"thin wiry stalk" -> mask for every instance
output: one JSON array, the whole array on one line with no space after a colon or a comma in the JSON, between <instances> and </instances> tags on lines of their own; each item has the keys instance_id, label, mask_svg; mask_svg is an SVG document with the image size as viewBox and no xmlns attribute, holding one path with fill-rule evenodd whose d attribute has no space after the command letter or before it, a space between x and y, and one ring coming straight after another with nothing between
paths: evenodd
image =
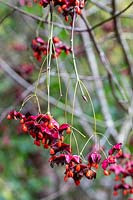
<instances>
[{"instance_id":1,"label":"thin wiry stalk","mask_svg":"<svg viewBox=\"0 0 133 200\"><path fill-rule=\"evenodd\" d=\"M95 84L96 92L98 96L101 107L102 112L105 119L105 121L106 125L110 132L114 137L116 140L117 130L116 132L112 117L110 113L109 106L106 98L102 81L100 79L94 82ZM84 32L85 33L81 33L81 35L83 39L83 45L84 43L88 63L90 66L93 76L100 76L100 75L97 63L95 56L95 54L91 44L92 43L90 35ZM80 25L84 28L85 25L81 19L79 21ZM90 46L89 47L89 48L86 47Z\"/></svg>"}]
</instances>

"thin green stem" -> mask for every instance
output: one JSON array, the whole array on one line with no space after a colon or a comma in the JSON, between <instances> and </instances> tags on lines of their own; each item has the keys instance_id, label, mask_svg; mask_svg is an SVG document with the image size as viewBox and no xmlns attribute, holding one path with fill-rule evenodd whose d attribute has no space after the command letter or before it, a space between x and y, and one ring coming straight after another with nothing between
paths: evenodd
<instances>
[{"instance_id":1,"label":"thin green stem","mask_svg":"<svg viewBox=\"0 0 133 200\"><path fill-rule=\"evenodd\" d=\"M40 20L36 30L36 37L39 37L39 30L42 23Z\"/></svg>"},{"instance_id":2,"label":"thin green stem","mask_svg":"<svg viewBox=\"0 0 133 200\"><path fill-rule=\"evenodd\" d=\"M80 157L83 162L86 163L87 163L87 161L84 156L84 155L80 153Z\"/></svg>"},{"instance_id":3,"label":"thin green stem","mask_svg":"<svg viewBox=\"0 0 133 200\"><path fill-rule=\"evenodd\" d=\"M27 96L24 100L19 111L20 112L21 112L26 103L33 97L34 97L34 94Z\"/></svg>"},{"instance_id":4,"label":"thin green stem","mask_svg":"<svg viewBox=\"0 0 133 200\"><path fill-rule=\"evenodd\" d=\"M71 126L71 128L81 135L81 136L85 138L86 136L81 132L77 129L75 127Z\"/></svg>"},{"instance_id":5,"label":"thin green stem","mask_svg":"<svg viewBox=\"0 0 133 200\"><path fill-rule=\"evenodd\" d=\"M59 85L60 96L62 97L62 90L61 83L60 72L59 68L58 59L56 56L56 52L54 43L51 44L53 44L53 48L55 56L56 64L57 69L57 73Z\"/></svg>"},{"instance_id":6,"label":"thin green stem","mask_svg":"<svg viewBox=\"0 0 133 200\"><path fill-rule=\"evenodd\" d=\"M50 114L50 77L51 65L52 51L52 45L53 31L53 15L52 17L53 13L52 8L53 6L51 1L50 8L50 37L48 41L47 51L47 55L49 55L49 58L48 56L47 59L47 86L48 100L48 104L47 113ZM49 54L48 53L49 51Z\"/></svg>"},{"instance_id":7,"label":"thin green stem","mask_svg":"<svg viewBox=\"0 0 133 200\"><path fill-rule=\"evenodd\" d=\"M42 63L40 69L37 81L35 87L35 89L34 94L27 96L24 100L20 109L20 111L21 111L26 103L33 97L37 98L36 99L37 104L39 113L41 113L41 110L39 100L37 96L37 91L40 79L43 69L44 64L46 60L46 58L45 58Z\"/></svg>"},{"instance_id":8,"label":"thin green stem","mask_svg":"<svg viewBox=\"0 0 133 200\"><path fill-rule=\"evenodd\" d=\"M72 130L72 134L74 138L77 150L77 154L79 155L79 147L77 139L73 131Z\"/></svg>"},{"instance_id":9,"label":"thin green stem","mask_svg":"<svg viewBox=\"0 0 133 200\"><path fill-rule=\"evenodd\" d=\"M48 39L47 53L47 71L46 76L47 88L48 102L48 104L47 113L50 114L50 68L48 58L48 56L49 52L48 54L49 50L49 42L50 42Z\"/></svg>"},{"instance_id":10,"label":"thin green stem","mask_svg":"<svg viewBox=\"0 0 133 200\"><path fill-rule=\"evenodd\" d=\"M69 78L67 87L66 91L65 100L65 118L67 124L67 107L68 97L68 93L70 82L70 78Z\"/></svg>"},{"instance_id":11,"label":"thin green stem","mask_svg":"<svg viewBox=\"0 0 133 200\"><path fill-rule=\"evenodd\" d=\"M71 47L72 55L74 70L76 75L77 81L79 84L79 88L80 86L81 93L84 98L84 95L85 97L84 92L81 85L80 84L80 80L77 68L75 55L74 50L74 29L76 17L76 13L74 12L72 24L71 39Z\"/></svg>"},{"instance_id":12,"label":"thin green stem","mask_svg":"<svg viewBox=\"0 0 133 200\"><path fill-rule=\"evenodd\" d=\"M94 134L96 137L96 118L95 111L92 99L91 98L90 94L88 90L82 81L79 82L83 85L83 86L89 98L91 105L94 119Z\"/></svg>"},{"instance_id":13,"label":"thin green stem","mask_svg":"<svg viewBox=\"0 0 133 200\"><path fill-rule=\"evenodd\" d=\"M37 91L40 79L41 75L43 70L44 64L47 58L44 58L44 59L41 65L38 77L35 87L35 91L34 93L36 96L37 92Z\"/></svg>"},{"instance_id":14,"label":"thin green stem","mask_svg":"<svg viewBox=\"0 0 133 200\"><path fill-rule=\"evenodd\" d=\"M43 69L45 61L46 61L46 59L45 57L41 65L38 77L35 87L34 96L36 99L37 104L38 108L38 112L41 113L41 109L39 101L37 94L37 91L39 83Z\"/></svg>"},{"instance_id":15,"label":"thin green stem","mask_svg":"<svg viewBox=\"0 0 133 200\"><path fill-rule=\"evenodd\" d=\"M78 85L79 82L77 80L74 92L73 102L72 109L71 124L73 125L73 120L74 112L75 102L76 96Z\"/></svg>"},{"instance_id":16,"label":"thin green stem","mask_svg":"<svg viewBox=\"0 0 133 200\"><path fill-rule=\"evenodd\" d=\"M76 17L76 13L74 13L73 18L72 24L71 39L71 48L72 54L73 64L77 80L74 93L73 105L72 110L72 115L71 124L73 124L73 119L74 107L76 95L78 85L79 83L79 85L83 99L86 101L87 101L87 99L84 92L84 89L89 98L91 105L94 118L94 135L93 135L88 139L80 153L80 155L84 155L82 154L86 147L92 137L95 137L95 140L97 136L96 135L96 117L93 103L90 95L89 92L86 87L82 82L79 77L77 68L76 63L76 61L74 51L74 29Z\"/></svg>"},{"instance_id":17,"label":"thin green stem","mask_svg":"<svg viewBox=\"0 0 133 200\"><path fill-rule=\"evenodd\" d=\"M83 153L83 152L85 149L90 140L95 136L93 135L91 135L88 139L81 151L80 154L81 156Z\"/></svg>"},{"instance_id":18,"label":"thin green stem","mask_svg":"<svg viewBox=\"0 0 133 200\"><path fill-rule=\"evenodd\" d=\"M23 99L23 103L22 106L26 101L27 103L27 99L31 98L35 95L31 94L27 96L26 96L24 100Z\"/></svg>"},{"instance_id":19,"label":"thin green stem","mask_svg":"<svg viewBox=\"0 0 133 200\"><path fill-rule=\"evenodd\" d=\"M70 147L72 150L72 134L70 134Z\"/></svg>"},{"instance_id":20,"label":"thin green stem","mask_svg":"<svg viewBox=\"0 0 133 200\"><path fill-rule=\"evenodd\" d=\"M112 146L114 146L109 142L108 138L103 134L98 132L95 134L100 135L105 138L109 145Z\"/></svg>"},{"instance_id":21,"label":"thin green stem","mask_svg":"<svg viewBox=\"0 0 133 200\"><path fill-rule=\"evenodd\" d=\"M37 101L38 113L40 114L41 113L41 109L38 97L35 93L36 103Z\"/></svg>"},{"instance_id":22,"label":"thin green stem","mask_svg":"<svg viewBox=\"0 0 133 200\"><path fill-rule=\"evenodd\" d=\"M107 156L105 152L101 147L100 149L101 151L107 160Z\"/></svg>"}]
</instances>

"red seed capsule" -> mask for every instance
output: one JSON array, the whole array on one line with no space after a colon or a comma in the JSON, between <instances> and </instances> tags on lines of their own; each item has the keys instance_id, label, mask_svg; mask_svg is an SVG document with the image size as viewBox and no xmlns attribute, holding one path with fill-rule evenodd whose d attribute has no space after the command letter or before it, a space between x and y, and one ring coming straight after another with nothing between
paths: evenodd
<instances>
[{"instance_id":1,"label":"red seed capsule","mask_svg":"<svg viewBox=\"0 0 133 200\"><path fill-rule=\"evenodd\" d=\"M62 145L62 143L59 139L58 144L59 149Z\"/></svg>"},{"instance_id":2,"label":"red seed capsule","mask_svg":"<svg viewBox=\"0 0 133 200\"><path fill-rule=\"evenodd\" d=\"M77 186L80 185L80 180L76 180L75 183Z\"/></svg>"},{"instance_id":3,"label":"red seed capsule","mask_svg":"<svg viewBox=\"0 0 133 200\"><path fill-rule=\"evenodd\" d=\"M65 8L66 10L67 5L65 4L60 7L64 10Z\"/></svg>"},{"instance_id":4,"label":"red seed capsule","mask_svg":"<svg viewBox=\"0 0 133 200\"><path fill-rule=\"evenodd\" d=\"M31 131L30 132L29 134L34 138L36 138L36 133L35 133Z\"/></svg>"},{"instance_id":5,"label":"red seed capsule","mask_svg":"<svg viewBox=\"0 0 133 200\"><path fill-rule=\"evenodd\" d=\"M130 194L133 194L133 189L130 189Z\"/></svg>"},{"instance_id":6,"label":"red seed capsule","mask_svg":"<svg viewBox=\"0 0 133 200\"><path fill-rule=\"evenodd\" d=\"M32 133L32 137L35 138L36 138L36 133Z\"/></svg>"},{"instance_id":7,"label":"red seed capsule","mask_svg":"<svg viewBox=\"0 0 133 200\"><path fill-rule=\"evenodd\" d=\"M50 155L54 155L55 153L54 149L51 148L50 151Z\"/></svg>"},{"instance_id":8,"label":"red seed capsule","mask_svg":"<svg viewBox=\"0 0 133 200\"><path fill-rule=\"evenodd\" d=\"M34 140L34 143L36 146L40 146L40 141L38 140Z\"/></svg>"},{"instance_id":9,"label":"red seed capsule","mask_svg":"<svg viewBox=\"0 0 133 200\"><path fill-rule=\"evenodd\" d=\"M105 176L109 176L110 174L110 172L106 170L104 170L104 174Z\"/></svg>"},{"instance_id":10,"label":"red seed capsule","mask_svg":"<svg viewBox=\"0 0 133 200\"><path fill-rule=\"evenodd\" d=\"M118 175L115 176L115 181L119 181L120 179Z\"/></svg>"},{"instance_id":11,"label":"red seed capsule","mask_svg":"<svg viewBox=\"0 0 133 200\"><path fill-rule=\"evenodd\" d=\"M79 172L81 168L80 164L79 163L76 167L76 171Z\"/></svg>"},{"instance_id":12,"label":"red seed capsule","mask_svg":"<svg viewBox=\"0 0 133 200\"><path fill-rule=\"evenodd\" d=\"M47 120L44 124L44 126L48 126L48 122Z\"/></svg>"},{"instance_id":13,"label":"red seed capsule","mask_svg":"<svg viewBox=\"0 0 133 200\"><path fill-rule=\"evenodd\" d=\"M54 43L59 43L60 41L58 37L54 37L53 40Z\"/></svg>"},{"instance_id":14,"label":"red seed capsule","mask_svg":"<svg viewBox=\"0 0 133 200\"><path fill-rule=\"evenodd\" d=\"M67 170L69 169L69 165L67 163L65 167L66 167L66 171Z\"/></svg>"},{"instance_id":15,"label":"red seed capsule","mask_svg":"<svg viewBox=\"0 0 133 200\"><path fill-rule=\"evenodd\" d=\"M115 190L113 193L114 196L117 196L118 194L117 190L116 192Z\"/></svg>"},{"instance_id":16,"label":"red seed capsule","mask_svg":"<svg viewBox=\"0 0 133 200\"><path fill-rule=\"evenodd\" d=\"M68 21L68 16L65 16L65 19L67 23Z\"/></svg>"},{"instance_id":17,"label":"red seed capsule","mask_svg":"<svg viewBox=\"0 0 133 200\"><path fill-rule=\"evenodd\" d=\"M128 190L123 190L123 194L124 196L128 194Z\"/></svg>"},{"instance_id":18,"label":"red seed capsule","mask_svg":"<svg viewBox=\"0 0 133 200\"><path fill-rule=\"evenodd\" d=\"M92 170L88 170L86 173L86 177L88 177L88 178L92 176L93 174Z\"/></svg>"},{"instance_id":19,"label":"red seed capsule","mask_svg":"<svg viewBox=\"0 0 133 200\"><path fill-rule=\"evenodd\" d=\"M8 114L7 117L8 120L11 120L12 118L10 114Z\"/></svg>"},{"instance_id":20,"label":"red seed capsule","mask_svg":"<svg viewBox=\"0 0 133 200\"><path fill-rule=\"evenodd\" d=\"M45 144L45 140L46 141L44 137L42 140L42 144Z\"/></svg>"},{"instance_id":21,"label":"red seed capsule","mask_svg":"<svg viewBox=\"0 0 133 200\"><path fill-rule=\"evenodd\" d=\"M76 7L76 12L79 16L81 13L81 9L78 7Z\"/></svg>"},{"instance_id":22,"label":"red seed capsule","mask_svg":"<svg viewBox=\"0 0 133 200\"><path fill-rule=\"evenodd\" d=\"M64 177L64 182L67 182L68 178L68 176L66 174Z\"/></svg>"},{"instance_id":23,"label":"red seed capsule","mask_svg":"<svg viewBox=\"0 0 133 200\"><path fill-rule=\"evenodd\" d=\"M47 116L48 120L52 120L52 116L50 114Z\"/></svg>"},{"instance_id":24,"label":"red seed capsule","mask_svg":"<svg viewBox=\"0 0 133 200\"><path fill-rule=\"evenodd\" d=\"M71 133L71 130L69 126L66 130L66 133L69 134Z\"/></svg>"},{"instance_id":25,"label":"red seed capsule","mask_svg":"<svg viewBox=\"0 0 133 200\"><path fill-rule=\"evenodd\" d=\"M44 148L47 149L49 148L49 145L48 144L44 144Z\"/></svg>"},{"instance_id":26,"label":"red seed capsule","mask_svg":"<svg viewBox=\"0 0 133 200\"><path fill-rule=\"evenodd\" d=\"M71 170L67 173L68 175L68 177L73 177L73 172Z\"/></svg>"},{"instance_id":27,"label":"red seed capsule","mask_svg":"<svg viewBox=\"0 0 133 200\"><path fill-rule=\"evenodd\" d=\"M43 139L43 135L40 131L38 134L38 138L41 139Z\"/></svg>"},{"instance_id":28,"label":"red seed capsule","mask_svg":"<svg viewBox=\"0 0 133 200\"><path fill-rule=\"evenodd\" d=\"M122 153L122 149L120 149L117 154L119 157L122 156L123 152Z\"/></svg>"},{"instance_id":29,"label":"red seed capsule","mask_svg":"<svg viewBox=\"0 0 133 200\"><path fill-rule=\"evenodd\" d=\"M60 5L57 10L58 10L59 13L62 13L62 9Z\"/></svg>"},{"instance_id":30,"label":"red seed capsule","mask_svg":"<svg viewBox=\"0 0 133 200\"><path fill-rule=\"evenodd\" d=\"M97 163L96 163L92 163L92 167L96 168L97 170L99 166Z\"/></svg>"},{"instance_id":31,"label":"red seed capsule","mask_svg":"<svg viewBox=\"0 0 133 200\"><path fill-rule=\"evenodd\" d=\"M20 124L24 124L24 119L21 119L20 122Z\"/></svg>"},{"instance_id":32,"label":"red seed capsule","mask_svg":"<svg viewBox=\"0 0 133 200\"><path fill-rule=\"evenodd\" d=\"M27 126L24 124L22 124L22 130L25 132L29 131L28 130Z\"/></svg>"},{"instance_id":33,"label":"red seed capsule","mask_svg":"<svg viewBox=\"0 0 133 200\"><path fill-rule=\"evenodd\" d=\"M53 123L49 123L48 126L49 129L53 129L54 127Z\"/></svg>"}]
</instances>

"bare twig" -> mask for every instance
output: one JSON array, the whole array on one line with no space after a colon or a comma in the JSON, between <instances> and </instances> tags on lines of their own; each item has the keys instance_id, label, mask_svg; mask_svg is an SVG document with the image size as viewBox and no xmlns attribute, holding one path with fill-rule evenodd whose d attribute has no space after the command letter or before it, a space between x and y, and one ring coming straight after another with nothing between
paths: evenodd
<instances>
[{"instance_id":1,"label":"bare twig","mask_svg":"<svg viewBox=\"0 0 133 200\"><path fill-rule=\"evenodd\" d=\"M131 99L130 103L128 117L127 115L123 123L122 124L121 129L119 134L119 138L123 144L127 142L128 142L128 137L129 137L132 132L133 134L133 91L132 91L130 99Z\"/></svg>"},{"instance_id":2,"label":"bare twig","mask_svg":"<svg viewBox=\"0 0 133 200\"><path fill-rule=\"evenodd\" d=\"M3 17L2 18L0 21L0 25L1 24L10 16L15 12L15 9L14 9L10 11Z\"/></svg>"},{"instance_id":3,"label":"bare twig","mask_svg":"<svg viewBox=\"0 0 133 200\"><path fill-rule=\"evenodd\" d=\"M111 14L112 16L112 8L106 5L108 2L104 2L106 3L96 0L90 0L92 4L96 5L96 6L107 13ZM127 18L132 19L133 17L133 15L131 14L127 14L123 13L119 16L122 18ZM86 13L89 14L89 13L90 12Z\"/></svg>"},{"instance_id":4,"label":"bare twig","mask_svg":"<svg viewBox=\"0 0 133 200\"><path fill-rule=\"evenodd\" d=\"M102 9L102 10L107 12L111 14L112 13L112 9L109 7L105 5L106 4L100 1L95 0L91 0L91 3L95 5L99 8Z\"/></svg>"},{"instance_id":5,"label":"bare twig","mask_svg":"<svg viewBox=\"0 0 133 200\"><path fill-rule=\"evenodd\" d=\"M131 89L133 89L133 67L131 63L131 59L129 58L131 58L130 51L128 45L126 41L122 35L122 31L120 19L117 17L115 17L113 18L114 22L114 26L117 40L119 43L121 47L124 57L128 67L129 73L131 84ZM113 9L112 14L114 17L116 12L117 14L116 7L116 1L114 0L112 0L112 7Z\"/></svg>"},{"instance_id":6,"label":"bare twig","mask_svg":"<svg viewBox=\"0 0 133 200\"><path fill-rule=\"evenodd\" d=\"M110 21L119 16L127 10L133 5L133 0L131 3L122 10L114 15L113 15L105 20L104 20L101 22L95 25L90 29L93 30L98 27L109 21Z\"/></svg>"},{"instance_id":7,"label":"bare twig","mask_svg":"<svg viewBox=\"0 0 133 200\"><path fill-rule=\"evenodd\" d=\"M115 89L110 76L109 74L108 77L110 85L112 92L113 95L115 100L116 100L117 105L123 110L126 112L129 110L119 101L119 100L115 92Z\"/></svg>"},{"instance_id":8,"label":"bare twig","mask_svg":"<svg viewBox=\"0 0 133 200\"><path fill-rule=\"evenodd\" d=\"M112 80L122 95L124 99L124 101L127 101L127 99L123 90L117 80L113 73L109 62L106 56L105 55L105 54L97 43L93 33L92 32L91 30L90 32L90 26L82 14L81 17L85 24L88 29L88 33L93 44L99 57L101 62L106 70L108 74L111 78L111 82Z\"/></svg>"}]
</instances>

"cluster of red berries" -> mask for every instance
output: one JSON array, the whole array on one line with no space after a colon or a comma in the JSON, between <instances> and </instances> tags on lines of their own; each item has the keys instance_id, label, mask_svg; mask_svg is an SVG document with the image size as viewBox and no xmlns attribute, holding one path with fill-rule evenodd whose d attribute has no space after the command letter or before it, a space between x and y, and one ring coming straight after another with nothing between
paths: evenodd
<instances>
[{"instance_id":1,"label":"cluster of red berries","mask_svg":"<svg viewBox=\"0 0 133 200\"><path fill-rule=\"evenodd\" d=\"M48 42L46 42L40 37L38 37L32 40L32 48L34 52L34 57L39 61L41 61L42 57L42 55L47 55L49 52ZM54 58L59 56L62 52L63 51L67 54L69 54L71 51L71 49L64 44L63 43L58 37L53 37L52 53L52 57Z\"/></svg>"},{"instance_id":2,"label":"cluster of red berries","mask_svg":"<svg viewBox=\"0 0 133 200\"><path fill-rule=\"evenodd\" d=\"M35 0L33 1L39 3L42 7L46 7L50 4L53 4L54 8L56 6L58 6L58 9L57 9L59 13L63 13L62 14L65 18L67 22L68 20L68 15L73 16L73 14L74 12L78 14L79 15L81 14L81 10L84 8L85 4L85 0L68 0L70 1L66 0L52 0L54 1L48 0Z\"/></svg>"},{"instance_id":3,"label":"cluster of red berries","mask_svg":"<svg viewBox=\"0 0 133 200\"><path fill-rule=\"evenodd\" d=\"M113 146L108 152L108 157L101 162L101 156L99 152L101 150L94 149L89 153L87 157L87 161L84 163L82 159L79 155L73 155L72 150L70 145L64 142L65 134L71 134L72 129L69 124L64 124L60 125L51 115L46 114L30 115L29 113L24 115L21 113L16 111L12 111L8 114L7 119L19 119L22 127L23 132L29 133L34 140L34 144L38 146L42 144L45 149L49 149L50 156L49 160L51 168L52 167L61 165L65 165L65 172L64 181L66 181L70 178L72 178L77 186L79 185L82 178L85 177L90 180L96 178L96 171L98 168L99 162L104 170L104 175L108 176L113 172L116 176L115 180L119 180L121 183L114 186L114 195L117 195L117 190L122 189L124 195L133 193L133 185L128 182L126 184L126 178L129 177L133 180L133 156L129 154L124 154L121 148L122 144L120 143Z\"/></svg>"},{"instance_id":4,"label":"cluster of red berries","mask_svg":"<svg viewBox=\"0 0 133 200\"><path fill-rule=\"evenodd\" d=\"M80 156L72 154L72 150L69 144L64 143L64 133L65 131L67 135L71 133L71 129L69 124L63 124L59 126L58 122L50 115L46 114L39 114L35 116L28 114L24 115L21 113L16 111L12 111L8 114L7 118L8 120L13 119L17 120L18 118L20 121L21 126L22 124L22 130L32 136L35 145L39 146L42 144L45 148L50 150L50 156L49 161L52 168L55 164L60 165L65 165L65 174L64 181L67 181L68 178L73 178L74 181L76 185L79 185L80 183L81 178L84 176L89 179L97 178L96 177L96 173L94 169L94 168L98 169L98 163L99 163L101 159L101 155L97 152L93 152L88 155L88 162L87 164L83 164L81 159Z\"/></svg>"},{"instance_id":5,"label":"cluster of red berries","mask_svg":"<svg viewBox=\"0 0 133 200\"><path fill-rule=\"evenodd\" d=\"M22 126L22 131L30 134L34 140L34 144L38 146L40 146L42 143L45 149L53 146L54 143L54 147L52 148L55 148L56 142L58 147L61 146L64 151L66 147L66 149L69 153L70 151L70 149L66 146L64 145L63 140L63 131L67 130L66 131L66 133L68 133L70 132L70 128L69 124L62 124L60 127L56 120L55 121L51 115L44 114L32 115L31 116L28 112L25 116L21 113L16 111L12 111L8 114L7 119L19 119ZM52 150L53 149L50 149L50 153ZM55 150L56 152L56 149Z\"/></svg>"},{"instance_id":6,"label":"cluster of red berries","mask_svg":"<svg viewBox=\"0 0 133 200\"><path fill-rule=\"evenodd\" d=\"M79 156L67 157L67 161L65 158L66 169L65 174L64 181L67 181L69 177L70 178L74 178L73 179L76 185L78 185L80 184L80 180L84 177L85 177L90 180L96 178L96 173L95 169L98 169L98 163L99 163L101 159L101 155L96 151L93 152L92 152L88 155L88 159L87 163L82 163L82 161L80 157Z\"/></svg>"},{"instance_id":7,"label":"cluster of red berries","mask_svg":"<svg viewBox=\"0 0 133 200\"><path fill-rule=\"evenodd\" d=\"M102 162L102 168L104 169L104 173L105 175L109 175L112 173L116 174L115 175L115 181L119 181L119 184L115 184L114 189L114 194L115 196L118 195L118 190L122 190L123 191L123 195L133 194L133 155L129 154L126 154L122 152L121 148L122 144L120 143L118 143L111 148L108 153L108 157ZM129 180L130 178L130 182Z\"/></svg>"}]
</instances>

